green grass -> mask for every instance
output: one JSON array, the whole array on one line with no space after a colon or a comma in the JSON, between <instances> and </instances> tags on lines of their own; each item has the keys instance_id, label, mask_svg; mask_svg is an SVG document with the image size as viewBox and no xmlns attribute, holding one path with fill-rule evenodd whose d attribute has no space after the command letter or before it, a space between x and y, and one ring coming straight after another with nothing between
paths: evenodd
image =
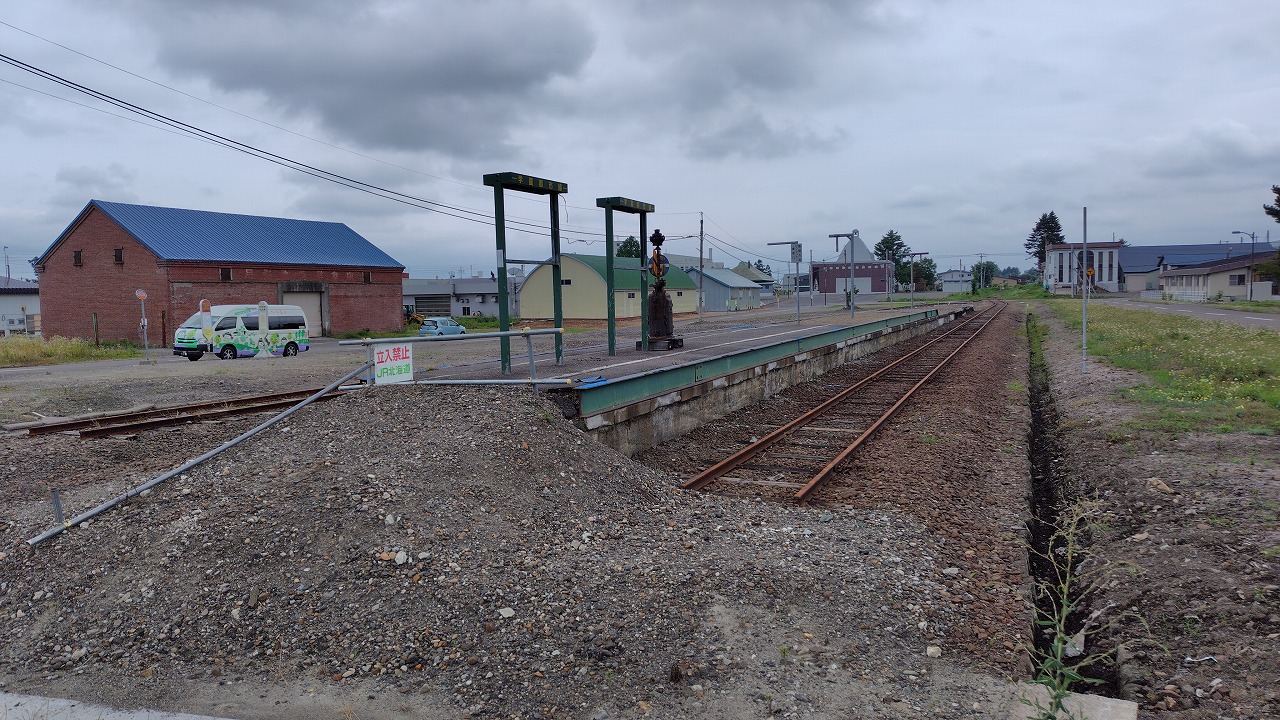
<instances>
[{"instance_id":1,"label":"green grass","mask_svg":"<svg viewBox=\"0 0 1280 720\"><path fill-rule=\"evenodd\" d=\"M123 359L140 357L144 354L142 349L130 343L105 344L97 346L85 340L56 337L46 339L32 336L16 335L8 337L0 337L0 367L22 367L110 359Z\"/></svg>"},{"instance_id":2,"label":"green grass","mask_svg":"<svg viewBox=\"0 0 1280 720\"><path fill-rule=\"evenodd\" d=\"M1214 303L1214 307L1218 307L1235 310L1247 311L1253 313L1261 313L1280 314L1280 302L1244 301L1223 301L1219 303Z\"/></svg>"},{"instance_id":3,"label":"green grass","mask_svg":"<svg viewBox=\"0 0 1280 720\"><path fill-rule=\"evenodd\" d=\"M1116 366L1145 373L1148 381L1121 394L1154 408L1153 427L1173 431L1247 432L1259 434L1280 430L1280 332L1115 307L1098 303L1090 305L1088 320L1089 354ZM1082 320L1079 300L1061 299L1048 303L1062 321L1078 333Z\"/></svg>"}]
</instances>

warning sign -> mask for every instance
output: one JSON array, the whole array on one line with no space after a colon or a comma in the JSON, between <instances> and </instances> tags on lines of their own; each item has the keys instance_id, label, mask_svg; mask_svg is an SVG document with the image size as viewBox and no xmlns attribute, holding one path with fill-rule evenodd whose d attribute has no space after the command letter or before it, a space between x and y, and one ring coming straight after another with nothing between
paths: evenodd
<instances>
[{"instance_id":1,"label":"warning sign","mask_svg":"<svg viewBox=\"0 0 1280 720\"><path fill-rule=\"evenodd\" d=\"M376 384L406 383L413 381L412 348L412 342L392 345L379 345L374 348L374 380Z\"/></svg>"}]
</instances>

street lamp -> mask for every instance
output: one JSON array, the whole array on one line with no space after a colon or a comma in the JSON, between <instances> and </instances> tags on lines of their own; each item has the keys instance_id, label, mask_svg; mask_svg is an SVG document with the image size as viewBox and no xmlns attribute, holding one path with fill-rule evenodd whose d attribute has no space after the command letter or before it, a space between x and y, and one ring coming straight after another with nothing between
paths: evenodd
<instances>
[{"instance_id":1,"label":"street lamp","mask_svg":"<svg viewBox=\"0 0 1280 720\"><path fill-rule=\"evenodd\" d=\"M1256 233L1252 232L1236 231L1232 231L1232 235L1248 235L1251 239L1251 250L1246 278L1247 288L1247 300L1252 301L1252 287L1253 283L1252 276L1252 264L1253 254L1256 247Z\"/></svg>"}]
</instances>

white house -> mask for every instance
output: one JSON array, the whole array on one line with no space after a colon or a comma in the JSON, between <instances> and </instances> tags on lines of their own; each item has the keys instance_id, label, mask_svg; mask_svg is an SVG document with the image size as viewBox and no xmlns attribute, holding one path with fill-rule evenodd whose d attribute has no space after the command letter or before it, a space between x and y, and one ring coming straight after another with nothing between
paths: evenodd
<instances>
[{"instance_id":1,"label":"white house","mask_svg":"<svg viewBox=\"0 0 1280 720\"><path fill-rule=\"evenodd\" d=\"M944 272L939 275L943 293L967 293L972 291L973 274L972 270L952 269Z\"/></svg>"},{"instance_id":2,"label":"white house","mask_svg":"<svg viewBox=\"0 0 1280 720\"><path fill-rule=\"evenodd\" d=\"M7 335L15 333L35 333L40 331L40 308L39 287L36 282L0 276L0 334Z\"/></svg>"}]
</instances>

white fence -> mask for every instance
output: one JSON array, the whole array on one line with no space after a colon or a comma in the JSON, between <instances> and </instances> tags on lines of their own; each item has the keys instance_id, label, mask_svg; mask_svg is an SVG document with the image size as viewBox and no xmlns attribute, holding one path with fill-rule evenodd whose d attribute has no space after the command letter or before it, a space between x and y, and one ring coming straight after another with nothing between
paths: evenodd
<instances>
[{"instance_id":1,"label":"white fence","mask_svg":"<svg viewBox=\"0 0 1280 720\"><path fill-rule=\"evenodd\" d=\"M1203 290L1144 290L1140 292L1140 299L1147 300L1156 300L1186 302L1208 302L1207 292Z\"/></svg>"}]
</instances>

